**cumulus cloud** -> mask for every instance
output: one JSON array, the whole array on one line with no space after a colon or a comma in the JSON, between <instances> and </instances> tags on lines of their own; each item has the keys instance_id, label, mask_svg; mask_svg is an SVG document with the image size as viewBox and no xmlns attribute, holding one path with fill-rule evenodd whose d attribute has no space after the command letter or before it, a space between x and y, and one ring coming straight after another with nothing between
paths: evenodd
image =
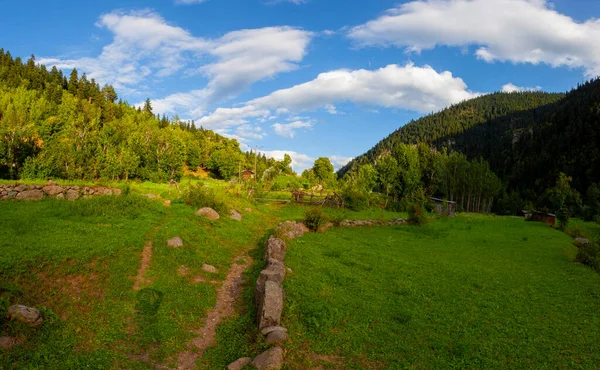
<instances>
[{"instance_id":1,"label":"cumulus cloud","mask_svg":"<svg viewBox=\"0 0 600 370\"><path fill-rule=\"evenodd\" d=\"M511 83L509 83L502 86L502 92L505 92L509 93L514 92L535 91L539 91L542 89L541 86L531 87L523 87L517 86Z\"/></svg>"},{"instance_id":2,"label":"cumulus cloud","mask_svg":"<svg viewBox=\"0 0 600 370\"><path fill-rule=\"evenodd\" d=\"M312 37L312 33L290 27L271 27L233 31L213 40L195 36L183 28L170 24L157 13L148 10L126 13L117 11L102 15L96 25L113 33L113 42L105 46L98 57L73 59L41 58L40 63L66 69L77 68L102 83L109 83L120 89L125 88L133 89L149 77L165 77L183 71L190 75L199 73L208 78L207 87L186 93L178 93L153 102L159 113L167 113L176 108L186 108L194 110L220 99L238 94L255 82L295 69L306 53L306 48Z\"/></svg>"},{"instance_id":3,"label":"cumulus cloud","mask_svg":"<svg viewBox=\"0 0 600 370\"><path fill-rule=\"evenodd\" d=\"M303 128L310 128L313 126L312 122L306 121L296 121L286 124L276 123L271 126L274 130L277 135L284 137L290 138L294 138L296 130Z\"/></svg>"},{"instance_id":4,"label":"cumulus cloud","mask_svg":"<svg viewBox=\"0 0 600 370\"><path fill-rule=\"evenodd\" d=\"M409 52L417 52L443 45L463 48L474 44L478 48L475 53L478 58L487 62L500 61L537 64L542 63L555 67L583 68L587 76L594 76L600 74L600 45L597 41L600 37L600 20L590 19L584 22L578 22L554 9L552 3L544 0L425 0L407 2L389 10L378 18L351 29L348 36L362 46L393 46L404 47Z\"/></svg>"},{"instance_id":5,"label":"cumulus cloud","mask_svg":"<svg viewBox=\"0 0 600 370\"><path fill-rule=\"evenodd\" d=\"M334 103L347 102L385 107L406 109L424 113L439 110L452 104L472 98L479 95L468 90L466 85L461 78L455 77L448 71L439 73L429 66L418 67L410 63L403 66L394 64L375 70L337 70L320 74L314 80L286 89L278 90L267 96L252 100L250 104L271 109L284 108L297 111L312 110L323 107L330 108Z\"/></svg>"},{"instance_id":6,"label":"cumulus cloud","mask_svg":"<svg viewBox=\"0 0 600 370\"><path fill-rule=\"evenodd\" d=\"M455 77L448 71L438 73L429 66L417 67L410 63L404 66L392 65L376 70L338 70L320 74L314 80L285 89L278 90L266 96L254 99L234 108L220 108L196 121L205 127L215 129L251 123L259 124L275 117L287 116L286 120L291 123L276 123L272 125L276 134L284 137L293 138L297 129L311 127L313 123L306 117L293 115L298 112L311 111L322 108L333 114L337 112L334 103L348 102L390 108L406 109L421 112L436 111L455 103L480 95L469 91L462 79Z\"/></svg>"}]
</instances>

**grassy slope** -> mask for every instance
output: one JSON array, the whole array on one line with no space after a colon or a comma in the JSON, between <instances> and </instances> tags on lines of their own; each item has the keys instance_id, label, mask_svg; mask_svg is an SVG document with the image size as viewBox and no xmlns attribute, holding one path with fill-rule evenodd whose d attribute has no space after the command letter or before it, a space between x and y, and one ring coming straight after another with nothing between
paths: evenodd
<instances>
[{"instance_id":1,"label":"grassy slope","mask_svg":"<svg viewBox=\"0 0 600 370\"><path fill-rule=\"evenodd\" d=\"M290 329L291 341L286 346L289 368L304 368L321 363L332 367L355 368L466 368L574 368L594 368L600 361L600 275L586 267L572 263L575 251L567 236L540 223L526 223L517 218L464 215L453 219L440 220L420 228L407 226L352 229L334 229L323 234L310 234L293 242L288 248L287 265L295 272L285 277L286 300L283 325ZM327 355L336 365L317 359L316 354Z\"/></svg>"},{"instance_id":2,"label":"grassy slope","mask_svg":"<svg viewBox=\"0 0 600 370\"><path fill-rule=\"evenodd\" d=\"M9 352L0 351L0 368L28 367L35 368L81 368L87 366L98 368L147 368L140 358L148 358L151 362L166 363L178 352L184 350L187 342L194 335L189 329L198 328L207 311L214 306L218 284L211 284L210 280L222 281L234 257L255 244L273 221L269 215L270 206L252 205L240 199L232 199L232 206L241 209L251 205L254 211L245 213L242 224L225 216L215 222L195 217L193 208L178 204L164 208L160 202L134 196L130 197L104 197L72 202L48 200L38 202L0 201L0 311L10 304L19 303L43 308L47 323L33 330L0 318L0 335L16 335L26 342ZM146 276L151 281L138 292L131 287L140 265L140 254L146 241L153 241L153 255ZM166 247L166 240L176 235L182 237L185 245L177 249ZM219 268L219 274L209 274L200 270L204 262ZM187 266L188 276L178 276L177 271L180 266ZM192 283L197 276L203 277L207 282ZM156 188L156 192L166 189Z\"/></svg>"}]
</instances>

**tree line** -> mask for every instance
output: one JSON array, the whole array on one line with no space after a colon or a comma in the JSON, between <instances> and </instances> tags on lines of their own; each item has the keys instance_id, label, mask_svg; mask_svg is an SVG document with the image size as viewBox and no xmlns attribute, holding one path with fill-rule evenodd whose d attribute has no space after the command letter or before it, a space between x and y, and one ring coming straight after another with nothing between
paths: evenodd
<instances>
[{"instance_id":1,"label":"tree line","mask_svg":"<svg viewBox=\"0 0 600 370\"><path fill-rule=\"evenodd\" d=\"M260 153L241 151L237 141L196 126L193 121L182 121L176 116L171 119L153 114L150 100L137 109L119 98L113 87L109 85L100 86L96 81L73 69L68 77L55 67L49 70L44 65L36 65L34 56L25 62L0 48L0 178L14 179L21 178L44 179L122 180L137 179L161 182L180 178L186 168L193 170L202 167L209 170L215 177L228 180L239 173L240 169L256 169L260 177L266 169L279 162Z\"/></svg>"}]
</instances>

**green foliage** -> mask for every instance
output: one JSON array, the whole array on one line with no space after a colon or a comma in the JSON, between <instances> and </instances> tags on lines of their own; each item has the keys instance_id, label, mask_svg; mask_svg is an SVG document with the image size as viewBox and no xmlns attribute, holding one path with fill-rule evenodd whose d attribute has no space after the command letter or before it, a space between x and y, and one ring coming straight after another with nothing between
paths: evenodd
<instances>
[{"instance_id":1,"label":"green foliage","mask_svg":"<svg viewBox=\"0 0 600 370\"><path fill-rule=\"evenodd\" d=\"M412 203L408 208L408 223L411 225L420 226L426 223L427 223L427 218L424 212L422 205L421 205L417 203Z\"/></svg>"},{"instance_id":2,"label":"green foliage","mask_svg":"<svg viewBox=\"0 0 600 370\"><path fill-rule=\"evenodd\" d=\"M224 196L218 192L215 188L209 187L200 182L199 183L193 184L186 188L183 193L183 199L185 204L197 208L208 207L212 208L219 213L223 215L228 213L229 209L224 200Z\"/></svg>"},{"instance_id":3,"label":"green foliage","mask_svg":"<svg viewBox=\"0 0 600 370\"><path fill-rule=\"evenodd\" d=\"M316 232L324 225L328 222L328 219L323 212L321 208L314 207L306 211L305 216L304 223L309 230Z\"/></svg>"},{"instance_id":4,"label":"green foliage","mask_svg":"<svg viewBox=\"0 0 600 370\"><path fill-rule=\"evenodd\" d=\"M345 185L342 189L341 195L344 200L344 203L347 208L356 211L360 211L364 210L369 209L370 204L369 199L369 195L364 189L356 188L350 185Z\"/></svg>"},{"instance_id":5,"label":"green foliage","mask_svg":"<svg viewBox=\"0 0 600 370\"><path fill-rule=\"evenodd\" d=\"M302 180L293 175L279 175L272 180L271 190L275 191L286 190L294 190L298 189L303 188Z\"/></svg>"},{"instance_id":6,"label":"green foliage","mask_svg":"<svg viewBox=\"0 0 600 370\"><path fill-rule=\"evenodd\" d=\"M314 163L312 170L314 174L315 178L320 184L327 185L332 183L335 179L334 168L330 161L328 157L319 157Z\"/></svg>"},{"instance_id":7,"label":"green foliage","mask_svg":"<svg viewBox=\"0 0 600 370\"><path fill-rule=\"evenodd\" d=\"M575 258L576 261L589 266L600 273L600 249L599 245L591 241L587 243L581 243L575 242L578 249L577 254Z\"/></svg>"}]
</instances>

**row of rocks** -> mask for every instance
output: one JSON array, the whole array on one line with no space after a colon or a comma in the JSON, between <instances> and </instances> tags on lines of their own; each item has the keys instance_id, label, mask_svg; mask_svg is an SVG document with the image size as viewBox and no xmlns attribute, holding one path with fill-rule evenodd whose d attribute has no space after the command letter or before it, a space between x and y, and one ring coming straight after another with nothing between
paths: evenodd
<instances>
[{"instance_id":1,"label":"row of rocks","mask_svg":"<svg viewBox=\"0 0 600 370\"><path fill-rule=\"evenodd\" d=\"M41 311L35 308L30 307L23 305L13 305L8 308L8 319L16 321L32 326L37 326L43 323L43 317ZM8 336L0 336L0 348L6 349L10 349L14 346L20 344L22 342L19 338Z\"/></svg>"},{"instance_id":2,"label":"row of rocks","mask_svg":"<svg viewBox=\"0 0 600 370\"><path fill-rule=\"evenodd\" d=\"M210 220L216 220L220 218L220 216L218 212L213 209L209 207L205 207L198 209L195 214L200 217L201 216L202 216ZM242 221L243 216L240 212L234 209L230 210L230 218L237 221ZM251 213L251 209L247 208L246 211Z\"/></svg>"},{"instance_id":3,"label":"row of rocks","mask_svg":"<svg viewBox=\"0 0 600 370\"><path fill-rule=\"evenodd\" d=\"M228 365L228 370L239 370L248 365L260 370L280 370L284 363L283 350L280 346L288 339L288 330L280 325L284 299L283 284L287 270L285 266L286 242L301 236L310 230L303 224L291 220L280 224L269 238L266 244L263 258L264 258L265 267L261 272L256 282L255 293L255 303L257 307L257 326L264 338L264 342L272 347L262 353L252 360L251 358L241 358Z\"/></svg>"},{"instance_id":4,"label":"row of rocks","mask_svg":"<svg viewBox=\"0 0 600 370\"><path fill-rule=\"evenodd\" d=\"M47 197L53 197L60 199L75 200L79 198L88 198L93 196L110 195L121 195L121 189L98 186L83 187L77 186L58 185L54 182L49 182L44 185L23 185L19 184L7 185L0 185L0 200L12 199L33 200L40 200Z\"/></svg>"},{"instance_id":5,"label":"row of rocks","mask_svg":"<svg viewBox=\"0 0 600 370\"><path fill-rule=\"evenodd\" d=\"M386 226L404 225L408 223L407 219L399 218L395 218L389 221L375 220L347 220L341 221L339 225L342 227L352 227L373 226L381 226L388 225Z\"/></svg>"}]
</instances>

